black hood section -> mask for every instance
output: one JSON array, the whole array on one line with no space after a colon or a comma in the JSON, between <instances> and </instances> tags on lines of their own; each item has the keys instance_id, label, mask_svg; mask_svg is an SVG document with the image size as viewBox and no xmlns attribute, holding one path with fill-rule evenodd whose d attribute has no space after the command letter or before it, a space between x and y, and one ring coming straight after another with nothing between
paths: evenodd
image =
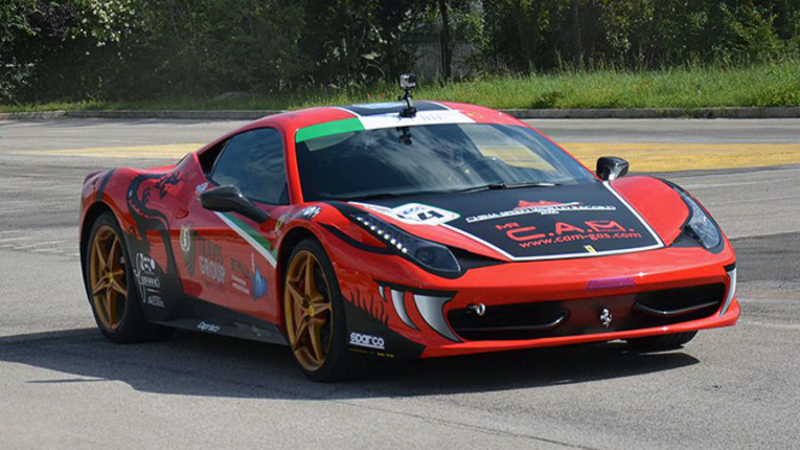
<instances>
[{"instance_id":1,"label":"black hood section","mask_svg":"<svg viewBox=\"0 0 800 450\"><path fill-rule=\"evenodd\" d=\"M372 209L407 223L427 224L446 227L490 247L513 260L530 260L597 256L660 248L664 245L654 231L608 183L583 183L575 185L502 189L471 193L412 196L371 202Z\"/></svg>"}]
</instances>

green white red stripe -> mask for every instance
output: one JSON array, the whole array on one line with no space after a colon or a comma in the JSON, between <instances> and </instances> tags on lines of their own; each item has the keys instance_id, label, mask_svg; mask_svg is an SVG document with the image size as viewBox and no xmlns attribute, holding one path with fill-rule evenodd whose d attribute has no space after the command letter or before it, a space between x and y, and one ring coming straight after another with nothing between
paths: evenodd
<instances>
[{"instance_id":1,"label":"green white red stripe","mask_svg":"<svg viewBox=\"0 0 800 450\"><path fill-rule=\"evenodd\" d=\"M256 230L238 218L231 214L215 212L218 217L252 247L256 251L267 260L272 267L276 267L277 263L277 252L269 241L265 238Z\"/></svg>"},{"instance_id":2,"label":"green white red stripe","mask_svg":"<svg viewBox=\"0 0 800 450\"><path fill-rule=\"evenodd\" d=\"M398 113L393 113L359 116L354 118L332 121L314 125L298 130L295 138L298 143L312 139L338 134L367 130L425 125L472 123L476 122L461 112L453 110L433 110L431 111L418 111L414 117L401 117Z\"/></svg>"}]
</instances>

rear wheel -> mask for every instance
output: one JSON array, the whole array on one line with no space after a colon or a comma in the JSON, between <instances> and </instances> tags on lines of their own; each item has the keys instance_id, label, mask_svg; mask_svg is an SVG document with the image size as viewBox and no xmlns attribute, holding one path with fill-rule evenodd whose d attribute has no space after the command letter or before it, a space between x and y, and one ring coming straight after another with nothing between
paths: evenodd
<instances>
[{"instance_id":1,"label":"rear wheel","mask_svg":"<svg viewBox=\"0 0 800 450\"><path fill-rule=\"evenodd\" d=\"M336 277L329 259L322 246L315 239L307 238L297 245L290 256L284 275L284 305L286 328L293 355L303 372L314 381L336 381L347 376L353 364L354 356L346 349L345 338L346 328L343 304Z\"/></svg>"},{"instance_id":2,"label":"rear wheel","mask_svg":"<svg viewBox=\"0 0 800 450\"><path fill-rule=\"evenodd\" d=\"M85 284L95 319L99 329L106 338L115 343L124 343L167 338L172 333L172 329L147 323L143 315L138 294L133 282L132 267L119 225L112 213L106 212L99 216L95 222L90 233L84 259Z\"/></svg>"},{"instance_id":3,"label":"rear wheel","mask_svg":"<svg viewBox=\"0 0 800 450\"><path fill-rule=\"evenodd\" d=\"M639 351L651 351L677 349L687 343L695 337L698 331L691 331L693 332L680 333L629 339L627 341L630 346Z\"/></svg>"}]
</instances>

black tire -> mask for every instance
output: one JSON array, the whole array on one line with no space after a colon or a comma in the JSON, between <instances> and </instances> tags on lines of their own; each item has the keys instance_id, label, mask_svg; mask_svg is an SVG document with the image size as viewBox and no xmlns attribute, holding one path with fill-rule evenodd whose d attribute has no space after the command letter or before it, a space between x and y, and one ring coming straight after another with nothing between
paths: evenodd
<instances>
[{"instance_id":1,"label":"black tire","mask_svg":"<svg viewBox=\"0 0 800 450\"><path fill-rule=\"evenodd\" d=\"M282 281L282 288L286 290L286 279L293 260L301 252L310 252L318 261L327 283L329 299L332 308L333 318L333 324L328 353L323 364L316 370L307 370L299 360L292 348L290 339L290 351L298 366L309 379L316 382L332 382L344 380L349 377L358 361L357 355L349 351L346 344L346 323L343 299L336 276L329 258L322 245L315 238L306 238L298 243L291 253L283 272ZM284 296L284 314L289 314L285 301Z\"/></svg>"},{"instance_id":2,"label":"black tire","mask_svg":"<svg viewBox=\"0 0 800 450\"><path fill-rule=\"evenodd\" d=\"M636 350L639 351L649 351L670 350L679 348L693 339L696 335L698 331L691 331L693 332L680 333L638 338L631 339L627 340L628 344Z\"/></svg>"},{"instance_id":3,"label":"black tire","mask_svg":"<svg viewBox=\"0 0 800 450\"><path fill-rule=\"evenodd\" d=\"M109 210L100 215L94 222L87 241L87 247L83 253L83 263L84 282L89 302L98 328L109 341L120 344L167 339L174 333L174 329L149 323L144 318L140 299L134 282L133 265L124 240L125 238L114 215ZM118 324L112 329L105 325L97 308L92 291L92 284L89 264L93 245L98 231L110 227L120 240L121 263L124 267L127 296L123 299L118 300L117 307L122 306L122 312L118 316Z\"/></svg>"}]
</instances>

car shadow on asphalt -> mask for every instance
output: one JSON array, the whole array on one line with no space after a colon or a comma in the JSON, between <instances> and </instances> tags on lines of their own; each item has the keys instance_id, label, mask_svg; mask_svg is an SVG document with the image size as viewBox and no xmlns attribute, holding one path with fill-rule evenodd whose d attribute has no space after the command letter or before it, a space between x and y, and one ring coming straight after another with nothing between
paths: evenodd
<instances>
[{"instance_id":1,"label":"car shadow on asphalt","mask_svg":"<svg viewBox=\"0 0 800 450\"><path fill-rule=\"evenodd\" d=\"M45 333L0 337L0 361L45 369L23 383L49 384L112 381L121 381L142 392L225 397L312 400L340 400L388 396L405 397L481 392L543 387L639 376L690 366L700 361L682 350L648 354L633 352L623 342L510 352L419 361L369 362L358 367L357 374L349 381L332 384L311 383L300 372L286 347L189 332L178 332L170 341L125 345L114 345L105 340L96 329L86 328Z\"/></svg>"}]
</instances>

